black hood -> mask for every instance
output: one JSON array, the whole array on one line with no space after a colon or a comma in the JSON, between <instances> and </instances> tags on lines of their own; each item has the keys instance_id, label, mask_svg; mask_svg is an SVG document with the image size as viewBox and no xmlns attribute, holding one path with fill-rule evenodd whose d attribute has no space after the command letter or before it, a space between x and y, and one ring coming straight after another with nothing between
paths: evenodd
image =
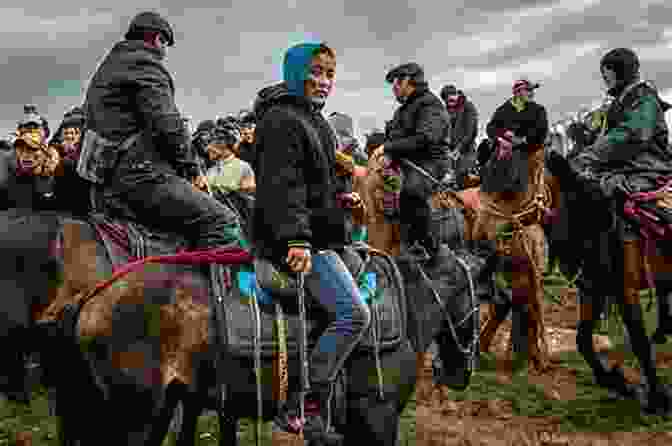
<instances>
[{"instance_id":1,"label":"black hood","mask_svg":"<svg viewBox=\"0 0 672 446\"><path fill-rule=\"evenodd\" d=\"M264 114L273 106L280 103L294 103L307 108L315 112L319 111L323 108L323 104L319 106L300 96L291 95L285 82L281 82L263 88L258 93L253 106L253 112L258 122L262 120Z\"/></svg>"}]
</instances>

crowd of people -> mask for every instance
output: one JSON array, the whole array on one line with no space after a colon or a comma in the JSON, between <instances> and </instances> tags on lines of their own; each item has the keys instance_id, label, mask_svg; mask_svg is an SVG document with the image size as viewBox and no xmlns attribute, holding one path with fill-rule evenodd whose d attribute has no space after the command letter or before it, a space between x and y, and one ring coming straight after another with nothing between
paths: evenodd
<instances>
[{"instance_id":1,"label":"crowd of people","mask_svg":"<svg viewBox=\"0 0 672 446\"><path fill-rule=\"evenodd\" d=\"M135 16L123 39L112 48L92 78L83 105L68 112L52 137L48 123L34 106L26 106L13 143L4 145L15 170L12 186L3 188L4 207L55 208L82 215L94 209L134 219L148 226L181 233L190 238L195 249L211 249L240 243L241 235L235 213L216 198L218 193L234 191L256 196L252 229L255 255L283 271L310 273L308 283L320 305L331 315L331 322L312 352L310 364L312 391L306 399L309 430L322 437L331 435L323 424L334 378L370 323L369 310L338 253L351 241L347 212L361 204L361 198L352 191L352 179L338 173L337 154L345 154L362 166L372 157L382 157L386 183L384 205L387 217L398 218L407 231L407 243L421 246L433 260L440 243L431 229L431 183L416 167L456 188L465 188L465 173L473 166L493 166L482 179L483 190L518 191L527 186L525 176L528 151L543 149L550 129L545 107L533 99L538 83L519 78L512 86L512 93L495 112L487 126L487 141L476 146L479 118L476 106L454 84L443 87L438 96L430 90L422 66L411 61L389 71L385 77L400 105L383 131L373 131L361 146L354 135L352 117L336 112L325 118L322 112L337 77L336 51L324 43L295 45L286 52L283 68L284 81L259 90L252 111L201 122L193 134L175 105L173 79L163 62L168 47L174 44L173 29L165 18L151 11ZM639 62L631 50L616 49L605 56L599 66L615 97L634 91L639 99L626 103L632 110L617 117L610 109L603 128L626 126L629 130L610 133L600 141L600 153L617 154L613 148L632 140L649 143L652 137L644 129L652 120L660 127L658 94L638 79ZM622 182L605 181L599 175L603 166L599 154L581 157L575 164L581 178L598 188L609 185L604 197L611 198L629 187ZM276 419L277 428L294 432L300 428L293 399ZM668 130L660 128L651 144L663 144ZM221 265L210 265L211 276L222 275ZM260 292L273 289L259 280ZM641 187L651 186L642 178Z\"/></svg>"}]
</instances>

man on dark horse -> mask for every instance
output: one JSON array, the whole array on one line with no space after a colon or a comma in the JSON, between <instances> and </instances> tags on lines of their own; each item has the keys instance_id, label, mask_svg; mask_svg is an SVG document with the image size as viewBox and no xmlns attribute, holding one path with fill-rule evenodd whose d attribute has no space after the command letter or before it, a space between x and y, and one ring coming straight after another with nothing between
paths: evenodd
<instances>
[{"instance_id":1,"label":"man on dark horse","mask_svg":"<svg viewBox=\"0 0 672 446\"><path fill-rule=\"evenodd\" d=\"M215 199L198 190L187 180L197 177L199 171L188 143L188 131L175 103L173 79L163 63L167 46L174 45L174 34L171 26L162 16L153 12L142 12L132 20L124 40L115 45L100 65L90 82L84 105L87 119L83 145L78 168L80 175L94 183L96 202L102 199L106 210L133 219L152 228L185 235L196 249L210 249L239 242L240 229L234 213ZM213 265L211 272L218 275L221 271L220 265Z\"/></svg>"},{"instance_id":2,"label":"man on dark horse","mask_svg":"<svg viewBox=\"0 0 672 446\"><path fill-rule=\"evenodd\" d=\"M600 71L611 96L616 99L608 107L604 131L593 144L569 159L568 172L581 186L588 200L595 203L594 211L588 218L609 222L610 233L616 240L618 247L608 256L621 262L612 273L613 278L622 274L622 282L614 289L622 294L621 313L627 327L633 351L637 354L648 388L648 408L670 407L656 374L655 358L646 335L639 295L642 279L642 246L647 236L640 225L627 215L626 209L636 193L659 190L661 179L672 179L672 157L668 143L668 130L664 115L669 106L662 101L653 85L640 79L638 56L628 48L616 48L605 54L600 61ZM596 253L584 260L584 290L579 323L577 327L577 348L589 362L599 382L607 382L609 371L591 354L592 348L590 335L604 294L609 292L609 283L604 283L605 267ZM667 300L670 288L669 279L662 278L665 291L662 295L660 313L665 315L659 326L665 332L672 333ZM550 164L561 169L567 164L551 153ZM657 240L667 246L670 240ZM661 284L657 283L657 291L661 289Z\"/></svg>"},{"instance_id":3,"label":"man on dark horse","mask_svg":"<svg viewBox=\"0 0 672 446\"><path fill-rule=\"evenodd\" d=\"M467 165L475 163L475 142L478 132L478 113L474 104L467 98L462 90L458 90L454 85L446 85L441 90L440 95L446 105L449 117L450 129L449 150L454 163L454 168L461 178L454 178L460 188L464 188L468 168Z\"/></svg>"},{"instance_id":4,"label":"man on dark horse","mask_svg":"<svg viewBox=\"0 0 672 446\"><path fill-rule=\"evenodd\" d=\"M316 302L330 317L330 324L318 341L310 357L310 372L311 392L307 397L304 436L307 440L322 438L328 445L342 441L341 435L325 432L326 415L333 384L344 363L364 334L370 323L370 312L363 300L352 276L339 256L334 252L343 248L347 236L343 210L338 207L338 181L335 163L336 137L321 111L334 86L336 70L336 57L334 51L324 44L305 43L289 48L284 59L284 82L262 89L254 105L257 118L256 143L258 165L256 203L253 227L256 255L269 261L283 272L307 272L306 284ZM294 395L274 420L274 429L297 434L302 424L297 415L298 398Z\"/></svg>"},{"instance_id":5,"label":"man on dark horse","mask_svg":"<svg viewBox=\"0 0 672 446\"><path fill-rule=\"evenodd\" d=\"M374 150L372 156L376 157L384 155L393 162L398 162L404 158L416 164L438 180L442 179L449 169L448 146L449 119L448 114L440 99L429 90L422 67L415 63L407 63L393 69L386 74L386 81L392 84L395 97L401 105L395 112L392 120L387 124L385 143ZM404 164L401 168L402 177L399 201L401 226L407 234L406 243L411 247L416 241L426 250L430 258L434 258L439 248L439 240L431 231L431 208L429 200L433 191L431 182L414 169Z\"/></svg>"},{"instance_id":6,"label":"man on dark horse","mask_svg":"<svg viewBox=\"0 0 672 446\"><path fill-rule=\"evenodd\" d=\"M622 258L622 288L624 307L623 318L630 318L640 322L632 326L642 328L629 333L634 352L642 352L641 366L647 377L655 377L655 362L642 324L643 316L640 304L639 292L641 280L643 239L637 224L625 216L624 208L633 193L650 191L658 189L660 179L672 175L672 157L668 143L668 128L663 114L669 106L661 100L654 85L640 79L640 64L637 56L631 49L617 48L606 53L600 61L600 71L611 96L615 98L608 108L603 134L599 136L593 145L588 147L569 160L572 173L590 195L591 200L609 204L613 220L612 227L622 245L622 252L618 257ZM588 303L605 293L602 275L597 260L585 265L586 272L585 297ZM665 289L659 299L659 334L672 334L672 317L670 313L669 299L670 285L666 283L661 287ZM590 339L580 339L577 335L577 342L580 351L589 349ZM592 314L584 313L579 322L579 330L581 325L592 324ZM657 383L649 382L652 390L656 391ZM601 303L597 302L591 306L602 307ZM592 328L579 332L591 333ZM554 165L562 164L558 160Z\"/></svg>"}]
</instances>

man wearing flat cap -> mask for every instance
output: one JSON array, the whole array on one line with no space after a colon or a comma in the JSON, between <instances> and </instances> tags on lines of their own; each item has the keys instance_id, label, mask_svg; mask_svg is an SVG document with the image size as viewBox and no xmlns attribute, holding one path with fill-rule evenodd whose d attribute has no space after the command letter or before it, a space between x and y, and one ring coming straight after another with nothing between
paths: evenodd
<instances>
[{"instance_id":1,"label":"man wearing flat cap","mask_svg":"<svg viewBox=\"0 0 672 446\"><path fill-rule=\"evenodd\" d=\"M449 122L448 114L440 99L429 90L422 67L416 63L407 63L390 70L386 76L386 82L391 83L396 99L401 105L395 112L392 120L386 125L385 142L373 151L372 156L380 156L384 154L390 161L398 163L402 159L406 159L414 163L439 180L443 178L448 170L448 146L447 141ZM410 246L417 242L425 248L432 258L439 249L439 241L431 231L431 209L429 201L433 190L430 182L413 168L401 164L402 182L399 200L399 214L402 227L407 235L406 244Z\"/></svg>"}]
</instances>

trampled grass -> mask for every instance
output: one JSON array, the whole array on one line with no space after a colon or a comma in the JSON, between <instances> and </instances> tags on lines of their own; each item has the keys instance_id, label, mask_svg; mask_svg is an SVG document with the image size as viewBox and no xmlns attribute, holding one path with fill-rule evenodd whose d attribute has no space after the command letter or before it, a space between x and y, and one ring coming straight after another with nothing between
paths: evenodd
<instances>
[{"instance_id":1,"label":"trampled grass","mask_svg":"<svg viewBox=\"0 0 672 446\"><path fill-rule=\"evenodd\" d=\"M515 376L512 385L504 385L497 382L496 362L492 354L482 354L479 372L473 377L471 387L463 392L450 391L450 398L456 400L482 400L495 399L512 401L514 415L531 417L558 417L561 421L561 430L567 432L645 432L672 431L672 420L654 416L642 416L637 405L631 401L615 401L607 399L607 392L593 385L592 372L581 356L574 351L563 355L562 365L576 370L576 398L555 400L544 398L544 389L539 385L530 383L524 373ZM35 392L30 408L6 402L0 403L0 446L12 444L17 432L32 430L34 446L57 446L57 431L55 419L49 417L45 390ZM411 400L401 419L401 445L415 445L415 401ZM216 445L218 429L215 417L205 415L199 421L199 446ZM621 325L612 320L610 324L610 337L615 346L613 350L624 351L626 365L636 367L637 363L632 354L625 351ZM241 445L250 446L254 444L253 423L244 419L241 423ZM647 329L651 332L655 327L655 311L645 312ZM672 383L672 369L660 368L660 374L665 382ZM270 444L270 425L265 424L262 440L264 444ZM672 352L672 343L656 348L660 351ZM648 295L643 293L642 304L645 310L648 303Z\"/></svg>"}]
</instances>

